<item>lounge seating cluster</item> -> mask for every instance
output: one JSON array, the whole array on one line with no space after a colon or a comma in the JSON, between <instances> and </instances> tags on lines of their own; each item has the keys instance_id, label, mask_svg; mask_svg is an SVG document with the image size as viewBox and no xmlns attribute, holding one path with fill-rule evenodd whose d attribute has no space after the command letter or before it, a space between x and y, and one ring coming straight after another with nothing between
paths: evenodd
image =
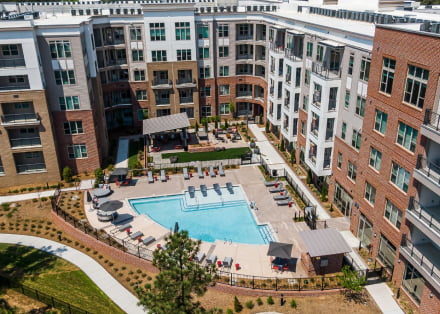
<instances>
[{"instance_id":1,"label":"lounge seating cluster","mask_svg":"<svg viewBox=\"0 0 440 314\"><path fill-rule=\"evenodd\" d=\"M208 192L208 189L206 185L205 184L201 184L200 186L200 190L203 196L206 197ZM190 196L190 198L194 198L195 196L196 188L193 186L188 186L188 192ZM214 183L213 186L214 191L219 195L223 194L222 193L220 184L216 183ZM230 194L234 194L233 186L231 182L227 182L225 187L226 187Z\"/></svg>"},{"instance_id":2,"label":"lounge seating cluster","mask_svg":"<svg viewBox=\"0 0 440 314\"><path fill-rule=\"evenodd\" d=\"M293 201L284 187L283 183L278 180L274 180L272 181L266 181L265 180L264 185L269 188L269 192L276 195L273 196L273 198L276 202L278 206L287 206L291 207L293 203Z\"/></svg>"}]
</instances>

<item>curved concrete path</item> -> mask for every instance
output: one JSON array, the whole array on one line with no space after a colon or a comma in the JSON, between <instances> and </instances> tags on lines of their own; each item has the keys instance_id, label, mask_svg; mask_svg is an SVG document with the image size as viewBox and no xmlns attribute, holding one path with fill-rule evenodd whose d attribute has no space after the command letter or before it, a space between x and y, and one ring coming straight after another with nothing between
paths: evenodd
<instances>
[{"instance_id":1,"label":"curved concrete path","mask_svg":"<svg viewBox=\"0 0 440 314\"><path fill-rule=\"evenodd\" d=\"M96 261L87 255L75 249L57 242L38 237L12 234L0 234L0 243L15 244L32 247L60 257L70 262L78 267L112 300L124 311L131 314L134 313L145 313L142 307L137 305L138 299L132 294L115 279Z\"/></svg>"}]
</instances>

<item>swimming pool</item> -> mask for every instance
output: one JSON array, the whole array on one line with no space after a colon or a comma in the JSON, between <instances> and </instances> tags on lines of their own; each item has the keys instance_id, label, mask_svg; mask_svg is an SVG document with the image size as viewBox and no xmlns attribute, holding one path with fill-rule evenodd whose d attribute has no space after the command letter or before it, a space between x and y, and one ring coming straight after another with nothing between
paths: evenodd
<instances>
[{"instance_id":1,"label":"swimming pool","mask_svg":"<svg viewBox=\"0 0 440 314\"><path fill-rule=\"evenodd\" d=\"M174 228L175 223L178 222L180 228L189 232L190 237L208 242L213 242L217 240L251 244L265 244L272 240L271 233L267 225L257 225L249 207L244 192L240 186L234 186L232 194L225 188L221 188L219 194L213 189L209 189L204 197L198 189L192 198L187 191L181 194L135 199L129 201L131 205L138 214L146 215L150 218L164 227L170 229Z\"/></svg>"}]
</instances>

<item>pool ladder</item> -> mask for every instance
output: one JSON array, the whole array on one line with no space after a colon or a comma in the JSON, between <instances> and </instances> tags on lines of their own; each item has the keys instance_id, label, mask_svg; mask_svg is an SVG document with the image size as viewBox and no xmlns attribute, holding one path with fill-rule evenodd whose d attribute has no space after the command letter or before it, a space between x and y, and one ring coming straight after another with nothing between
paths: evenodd
<instances>
[{"instance_id":1,"label":"pool ladder","mask_svg":"<svg viewBox=\"0 0 440 314\"><path fill-rule=\"evenodd\" d=\"M225 244L229 242L230 246L232 243L232 239L229 239L229 240L225 238L224 239L224 244Z\"/></svg>"}]
</instances>

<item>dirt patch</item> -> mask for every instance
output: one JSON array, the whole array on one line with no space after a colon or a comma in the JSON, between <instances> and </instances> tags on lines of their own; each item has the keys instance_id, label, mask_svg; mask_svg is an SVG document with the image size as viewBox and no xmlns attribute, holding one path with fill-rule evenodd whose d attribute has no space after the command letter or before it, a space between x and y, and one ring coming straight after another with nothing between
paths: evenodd
<instances>
[{"instance_id":1,"label":"dirt patch","mask_svg":"<svg viewBox=\"0 0 440 314\"><path fill-rule=\"evenodd\" d=\"M8 289L3 292L5 293L0 294L0 298L3 298L7 302L9 306L16 309L18 313L29 313L30 311L43 309L47 307L47 305L26 296L11 289Z\"/></svg>"}]
</instances>

